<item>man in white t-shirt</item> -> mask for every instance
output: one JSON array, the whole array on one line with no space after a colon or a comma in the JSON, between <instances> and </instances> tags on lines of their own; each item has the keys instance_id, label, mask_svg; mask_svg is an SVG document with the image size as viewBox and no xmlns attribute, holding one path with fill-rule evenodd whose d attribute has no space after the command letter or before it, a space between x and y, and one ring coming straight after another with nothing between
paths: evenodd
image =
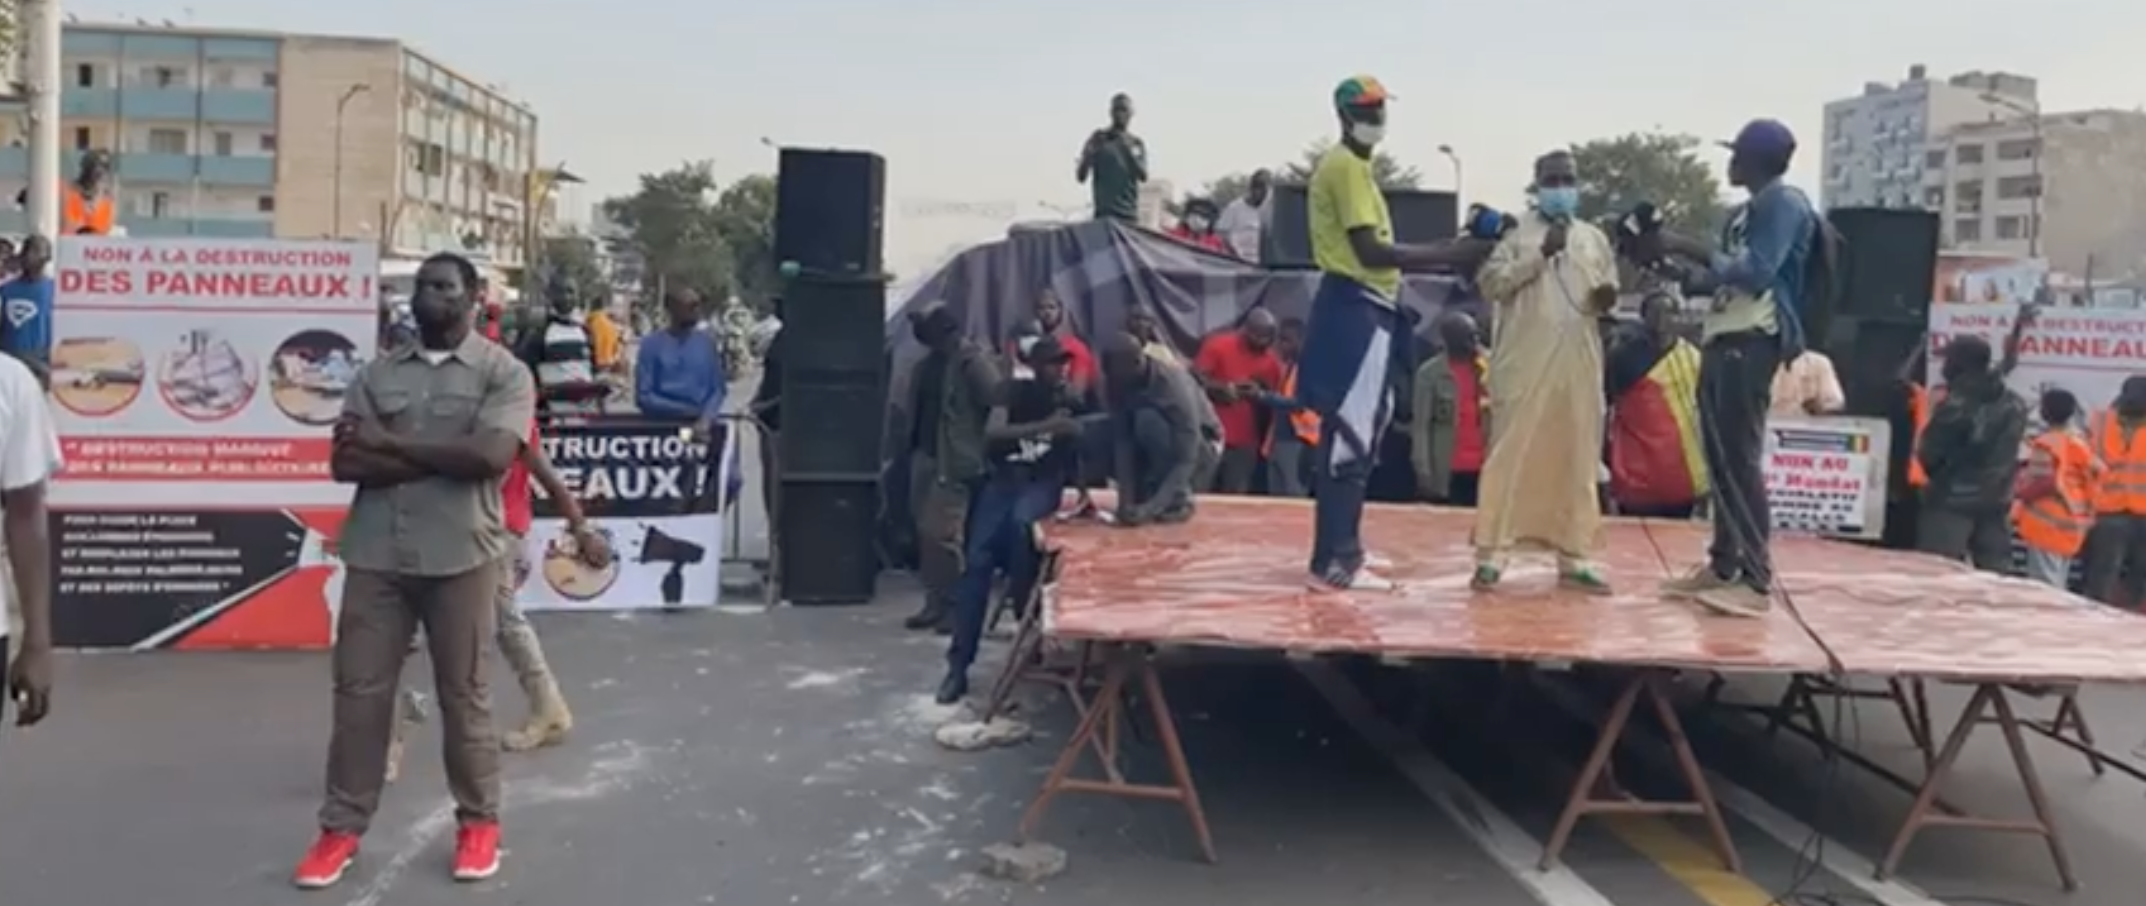
<instances>
[{"instance_id":1,"label":"man in white t-shirt","mask_svg":"<svg viewBox=\"0 0 2146 906\"><path fill-rule=\"evenodd\" d=\"M1845 407L1845 395L1833 364L1827 356L1814 350L1806 350L1795 359L1781 366L1773 379L1771 393L1771 415L1823 415L1840 413Z\"/></svg>"},{"instance_id":2,"label":"man in white t-shirt","mask_svg":"<svg viewBox=\"0 0 2146 906\"><path fill-rule=\"evenodd\" d=\"M0 674L5 674L7 697L17 705L16 724L26 726L42 720L48 711L51 686L51 562L45 493L47 481L60 467L60 451L43 389L34 374L20 360L0 355L0 534L4 534L10 588L0 588L19 606L22 626L19 649L10 661L6 641L10 621L0 620Z\"/></svg>"},{"instance_id":3,"label":"man in white t-shirt","mask_svg":"<svg viewBox=\"0 0 2146 906\"><path fill-rule=\"evenodd\" d=\"M1217 220L1216 229L1235 257L1253 263L1259 263L1271 188L1271 173L1263 168L1251 175L1245 195L1227 205Z\"/></svg>"}]
</instances>

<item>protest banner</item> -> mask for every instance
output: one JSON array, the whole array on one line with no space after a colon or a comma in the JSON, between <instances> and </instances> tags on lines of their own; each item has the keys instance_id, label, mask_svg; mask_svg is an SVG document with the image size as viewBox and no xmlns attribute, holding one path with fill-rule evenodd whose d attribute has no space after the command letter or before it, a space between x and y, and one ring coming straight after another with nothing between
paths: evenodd
<instances>
[{"instance_id":1,"label":"protest banner","mask_svg":"<svg viewBox=\"0 0 2146 906\"><path fill-rule=\"evenodd\" d=\"M615 555L606 567L594 567L577 557L577 548L554 502L537 489L535 522L524 543L530 570L520 580L518 599L527 610L611 610L713 606L718 597L724 533L723 506L731 491L728 472L735 435L729 423L717 421L706 444L691 440L677 425L599 422L548 429L542 439L543 450L597 532L605 536Z\"/></svg>"},{"instance_id":2,"label":"protest banner","mask_svg":"<svg viewBox=\"0 0 2146 906\"><path fill-rule=\"evenodd\" d=\"M94 648L318 648L329 640L331 609L325 596L334 561L331 552L351 492L328 477L329 436L346 387L374 352L377 325L376 252L371 244L309 241L62 237L55 250L55 306L51 396L66 465L51 486L56 642L64 646Z\"/></svg>"},{"instance_id":3,"label":"protest banner","mask_svg":"<svg viewBox=\"0 0 2146 906\"><path fill-rule=\"evenodd\" d=\"M2146 311L2044 308L2021 337L2017 366L2007 377L2008 385L2032 404L2044 390L2058 387L2072 392L2086 411L2096 411L2109 405L2126 377L2146 372ZM1956 336L1971 335L1982 337L2000 351L2018 313L2016 307L1940 303L1932 306L1929 322L1930 353L1925 380L1933 387L1943 384L1936 354Z\"/></svg>"},{"instance_id":4,"label":"protest banner","mask_svg":"<svg viewBox=\"0 0 2146 906\"><path fill-rule=\"evenodd\" d=\"M1777 416L1769 417L1764 471L1773 526L1778 530L1852 539L1882 538L1885 524L1886 490L1891 428L1885 420L1872 418Z\"/></svg>"}]
</instances>

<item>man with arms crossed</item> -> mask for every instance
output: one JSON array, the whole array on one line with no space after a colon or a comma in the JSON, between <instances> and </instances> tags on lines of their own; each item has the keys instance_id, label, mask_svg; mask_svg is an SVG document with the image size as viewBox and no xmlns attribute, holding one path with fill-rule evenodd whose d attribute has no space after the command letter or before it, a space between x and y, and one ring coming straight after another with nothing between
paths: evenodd
<instances>
[{"instance_id":1,"label":"man with arms crossed","mask_svg":"<svg viewBox=\"0 0 2146 906\"><path fill-rule=\"evenodd\" d=\"M510 351L471 330L476 269L460 256L440 253L420 266L412 308L419 340L369 363L346 398L346 412L336 429L330 468L336 480L358 486L338 546L348 569L333 656L334 700L321 833L293 875L301 888L329 887L344 875L379 804L396 717L396 686L414 633L423 625L441 708L446 771L459 824L452 870L457 881L491 878L499 868L500 743L490 715L486 655L496 629L495 595L518 542L502 518L501 480L519 454L534 416L535 394L528 370Z\"/></svg>"},{"instance_id":2,"label":"man with arms crossed","mask_svg":"<svg viewBox=\"0 0 2146 906\"><path fill-rule=\"evenodd\" d=\"M11 357L0 355L0 518L4 518L4 540L12 586L0 590L20 608L21 630L18 648L10 659L10 616L0 613L0 675L5 677L7 698L15 704L17 726L35 725L48 714L51 690L51 596L50 553L46 501L46 483L61 465L60 450L40 382L26 364Z\"/></svg>"},{"instance_id":3,"label":"man with arms crossed","mask_svg":"<svg viewBox=\"0 0 2146 906\"><path fill-rule=\"evenodd\" d=\"M1392 409L1391 365L1395 343L1412 341L1396 310L1404 269L1471 268L1487 256L1492 244L1467 238L1433 246L1396 246L1390 212L1373 173L1374 152L1385 131L1387 91L1375 78L1360 76L1344 80L1332 94L1342 139L1319 159L1308 187L1309 227L1315 262L1323 275L1313 298L1297 385L1298 400L1321 417L1321 434L1314 469L1315 520L1308 586L1315 590L1391 590L1392 584L1366 570L1360 527L1368 481Z\"/></svg>"}]
</instances>

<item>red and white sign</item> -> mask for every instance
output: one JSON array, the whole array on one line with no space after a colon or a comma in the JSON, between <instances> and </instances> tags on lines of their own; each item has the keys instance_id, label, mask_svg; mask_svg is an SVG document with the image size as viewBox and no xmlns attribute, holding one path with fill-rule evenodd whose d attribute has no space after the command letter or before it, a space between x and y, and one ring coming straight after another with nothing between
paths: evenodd
<instances>
[{"instance_id":1,"label":"red and white sign","mask_svg":"<svg viewBox=\"0 0 2146 906\"><path fill-rule=\"evenodd\" d=\"M329 437L347 388L375 352L378 313L377 254L370 244L310 241L66 237L57 243L51 394L66 464L53 485L55 549L60 643L85 647L320 647L328 642L330 609L322 585L350 491L328 477Z\"/></svg>"},{"instance_id":2,"label":"red and white sign","mask_svg":"<svg viewBox=\"0 0 2146 906\"><path fill-rule=\"evenodd\" d=\"M2008 385L2031 403L2045 390L2055 387L2071 391L2088 412L2109 406L2126 377L2146 373L2146 311L2124 310L2044 308L2022 336L2017 366L2008 378ZM2001 351L2018 311L2014 307L1958 303L1933 304L1929 321L1931 346L1926 381L1930 387L1942 384L1936 353L1958 335L1980 336Z\"/></svg>"}]
</instances>

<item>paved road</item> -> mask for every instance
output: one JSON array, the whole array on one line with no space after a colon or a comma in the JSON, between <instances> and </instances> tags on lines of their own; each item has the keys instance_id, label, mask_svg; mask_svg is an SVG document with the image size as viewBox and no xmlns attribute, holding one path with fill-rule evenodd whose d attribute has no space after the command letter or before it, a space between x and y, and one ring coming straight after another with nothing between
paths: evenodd
<instances>
[{"instance_id":1,"label":"paved road","mask_svg":"<svg viewBox=\"0 0 2146 906\"><path fill-rule=\"evenodd\" d=\"M1181 815L1167 804L1068 797L1048 819L1043 836L1071 852L1071 871L1036 888L982 880L971 872L979 847L1006 839L1071 721L1063 706L1050 711L1036 744L982 755L942 752L928 738L947 712L928 701L939 645L894 629L906 602L898 587L885 603L860 609L636 616L546 615L539 619L582 722L568 746L509 761L508 867L498 880L461 891L443 879L450 830L437 766L414 748L408 776L390 795L361 866L337 891L302 897L284 879L311 830L325 730L326 666L318 655L90 655L64 661L59 715L50 726L0 736L0 887L8 904L250 906L308 901L364 906L777 904L1114 903L1129 906L1436 903L1658 906L1762 906L1789 883L1795 852L1741 816L1733 829L1750 867L1748 882L1710 869L1695 826L1644 821L1585 823L1568 856L1572 872L1550 879L1506 870L1471 833L1509 818L1522 844L1545 837L1571 748L1549 744L1550 756L1515 757L1514 735L1556 738L1554 713L1523 701L1504 732L1434 714L1425 743L1398 733L1360 704L1394 691L1390 683L1308 683L1362 671L1262 657L1192 658L1167 673L1224 862L1201 865ZM2036 744L2088 889L2067 900L2056 892L2043 851L2031 841L1934 831L1912 851L1907 876L1926 891L2016 896L2021 903L2137 906L2136 867L2146 856L2141 787L2124 779L2089 780L2083 763ZM1801 744L1755 745L1745 733L1717 727L1698 734L1717 768L1783 803L1813 800ZM1825 823L1854 849L1869 854L1905 802L1847 774ZM1960 801L2020 807L2000 776L1994 737L1973 747ZM2108 735L2137 733L2140 696L2110 693L2088 703ZM1907 751L1882 736L1883 713L1870 712L1868 750L1901 763ZM1642 791L1661 781L1634 762L1622 779ZM1426 788L1442 763L1464 779L1456 786ZM1855 892L1843 878L1824 872L1806 886ZM1153 752L1135 745L1136 771L1159 771ZM1433 791L1457 803L1458 822L1434 804ZM1465 698L1470 687L1454 676L1445 688Z\"/></svg>"}]
</instances>

